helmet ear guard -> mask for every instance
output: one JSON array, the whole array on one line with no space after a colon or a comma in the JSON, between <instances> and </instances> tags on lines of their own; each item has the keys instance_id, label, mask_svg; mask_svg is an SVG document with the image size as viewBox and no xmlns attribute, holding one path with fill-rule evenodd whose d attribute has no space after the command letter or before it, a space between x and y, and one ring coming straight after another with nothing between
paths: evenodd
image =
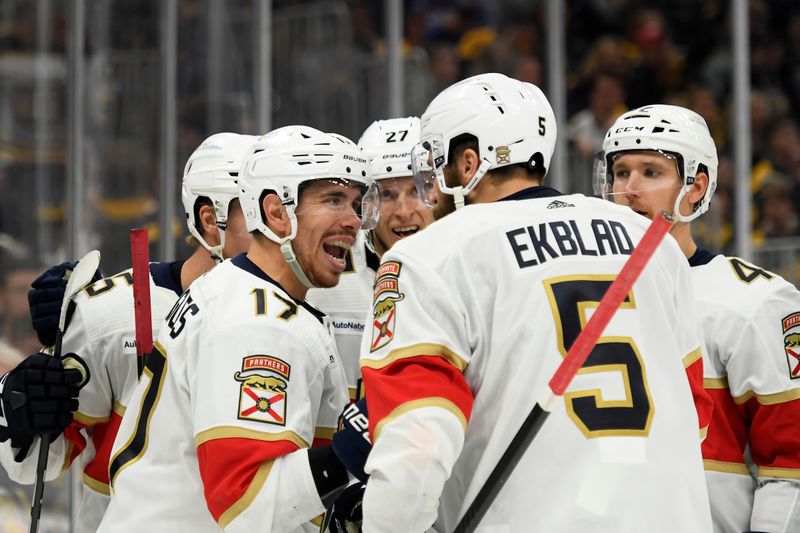
<instances>
[{"instance_id":1,"label":"helmet ear guard","mask_svg":"<svg viewBox=\"0 0 800 533\"><path fill-rule=\"evenodd\" d=\"M231 201L238 198L238 174L243 156L247 153L248 148L257 140L257 136L226 133L215 134L207 138L192 154L187 161L184 170L181 195L190 234L218 261L224 260L222 251L224 247L227 224L228 211ZM198 201L202 198L208 198L214 210L221 243L215 246L209 244L198 229L197 209Z\"/></svg>"}]
</instances>

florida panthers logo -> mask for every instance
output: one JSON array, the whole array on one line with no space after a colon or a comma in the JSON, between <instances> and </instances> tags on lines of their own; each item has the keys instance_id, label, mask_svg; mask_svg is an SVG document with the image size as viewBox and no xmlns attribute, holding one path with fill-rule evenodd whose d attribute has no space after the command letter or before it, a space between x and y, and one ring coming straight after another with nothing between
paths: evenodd
<instances>
[{"instance_id":1,"label":"florida panthers logo","mask_svg":"<svg viewBox=\"0 0 800 533\"><path fill-rule=\"evenodd\" d=\"M511 151L508 146L498 146L496 149L496 164L510 164L510 153Z\"/></svg>"},{"instance_id":2,"label":"florida panthers logo","mask_svg":"<svg viewBox=\"0 0 800 533\"><path fill-rule=\"evenodd\" d=\"M399 282L398 278L401 266L398 262L391 261L382 264L376 275L373 297L373 324L371 350L373 352L388 344L393 339L397 313L396 303L402 300L404 296L399 290Z\"/></svg>"},{"instance_id":3,"label":"florida panthers logo","mask_svg":"<svg viewBox=\"0 0 800 533\"><path fill-rule=\"evenodd\" d=\"M241 371L237 371L233 376L236 381L240 382L240 397L238 418L285 426L288 382L290 371L289 364L273 356L257 355L244 358Z\"/></svg>"},{"instance_id":4,"label":"florida panthers logo","mask_svg":"<svg viewBox=\"0 0 800 533\"><path fill-rule=\"evenodd\" d=\"M800 378L800 331L789 331L800 325L800 313L794 313L783 319L784 345L791 380Z\"/></svg>"},{"instance_id":5,"label":"florida panthers logo","mask_svg":"<svg viewBox=\"0 0 800 533\"><path fill-rule=\"evenodd\" d=\"M792 379L800 378L800 333L791 333L784 338L785 349L787 356L787 362L789 363L790 375Z\"/></svg>"}]
</instances>

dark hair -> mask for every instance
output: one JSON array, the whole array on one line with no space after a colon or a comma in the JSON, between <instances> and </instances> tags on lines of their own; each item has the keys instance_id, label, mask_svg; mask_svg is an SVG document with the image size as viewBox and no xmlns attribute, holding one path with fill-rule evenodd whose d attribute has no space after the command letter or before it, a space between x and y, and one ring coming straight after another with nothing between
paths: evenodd
<instances>
[{"instance_id":1,"label":"dark hair","mask_svg":"<svg viewBox=\"0 0 800 533\"><path fill-rule=\"evenodd\" d=\"M528 179L542 180L545 175L545 170L543 156L540 152L536 152L527 163L516 163L492 169L486 173L495 184L510 177L522 171ZM468 149L471 149L480 155L479 143L477 138L473 134L464 133L453 138L450 142L448 149L448 165L454 161Z\"/></svg>"}]
</instances>

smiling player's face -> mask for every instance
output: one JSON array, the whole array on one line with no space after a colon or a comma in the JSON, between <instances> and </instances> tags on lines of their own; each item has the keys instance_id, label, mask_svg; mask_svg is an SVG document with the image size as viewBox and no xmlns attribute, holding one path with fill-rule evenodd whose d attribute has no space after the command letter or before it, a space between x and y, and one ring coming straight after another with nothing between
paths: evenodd
<instances>
[{"instance_id":1,"label":"smiling player's face","mask_svg":"<svg viewBox=\"0 0 800 533\"><path fill-rule=\"evenodd\" d=\"M346 265L346 255L355 242L357 233L361 226L359 215L362 195L362 188L337 180L319 179L311 182L303 189L297 210L298 233L292 243L298 262L309 280L317 287L332 287L338 284L339 278Z\"/></svg>"},{"instance_id":2,"label":"smiling player's face","mask_svg":"<svg viewBox=\"0 0 800 533\"><path fill-rule=\"evenodd\" d=\"M380 257L398 241L421 230L433 221L433 215L430 209L420 200L413 178L410 176L406 177L381 179L378 183L381 204L378 224L373 232L373 243L377 253Z\"/></svg>"}]
</instances>

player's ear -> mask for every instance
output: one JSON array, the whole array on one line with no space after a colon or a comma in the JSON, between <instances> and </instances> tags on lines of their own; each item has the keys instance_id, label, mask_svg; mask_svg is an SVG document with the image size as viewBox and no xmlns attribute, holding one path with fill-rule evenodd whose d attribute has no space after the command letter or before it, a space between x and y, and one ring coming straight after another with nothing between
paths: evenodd
<instances>
[{"instance_id":1,"label":"player's ear","mask_svg":"<svg viewBox=\"0 0 800 533\"><path fill-rule=\"evenodd\" d=\"M215 247L219 242L219 231L216 225L216 214L212 205L208 204L202 204L198 210L198 218L201 228L201 233L208 244Z\"/></svg>"},{"instance_id":2,"label":"player's ear","mask_svg":"<svg viewBox=\"0 0 800 533\"><path fill-rule=\"evenodd\" d=\"M709 178L706 172L702 171L698 171L696 174L694 183L691 189L687 192L685 197L691 206L701 201L707 190L709 183Z\"/></svg>"},{"instance_id":3,"label":"player's ear","mask_svg":"<svg viewBox=\"0 0 800 533\"><path fill-rule=\"evenodd\" d=\"M288 235L291 231L291 222L289 218L288 213L282 204L279 197L274 193L269 193L264 196L261 205L265 223L275 234L282 237Z\"/></svg>"},{"instance_id":4,"label":"player's ear","mask_svg":"<svg viewBox=\"0 0 800 533\"><path fill-rule=\"evenodd\" d=\"M477 171L481 162L478 154L473 148L465 148L459 155L456 161L455 161L460 183L464 186L470 181Z\"/></svg>"}]
</instances>

